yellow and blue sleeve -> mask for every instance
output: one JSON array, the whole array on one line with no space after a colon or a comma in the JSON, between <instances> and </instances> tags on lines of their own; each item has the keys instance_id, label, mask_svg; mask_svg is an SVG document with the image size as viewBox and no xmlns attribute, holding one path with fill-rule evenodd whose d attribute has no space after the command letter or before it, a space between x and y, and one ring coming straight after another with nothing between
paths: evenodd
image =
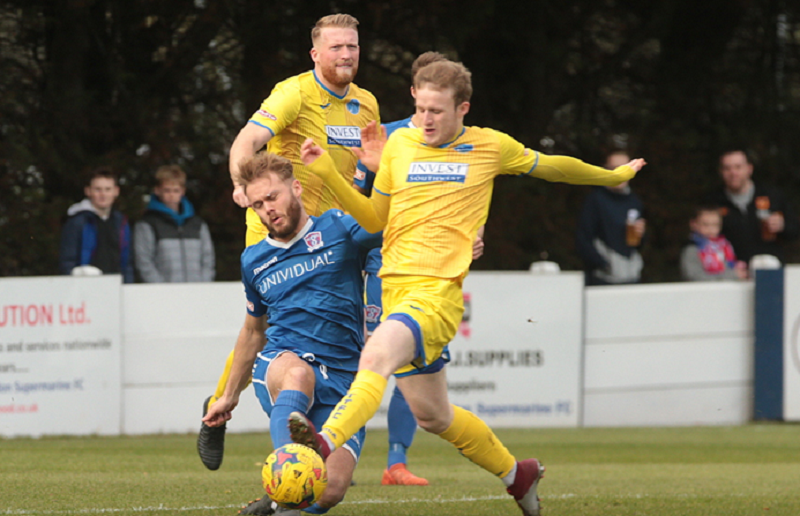
<instances>
[{"instance_id":1,"label":"yellow and blue sleeve","mask_svg":"<svg viewBox=\"0 0 800 516\"><path fill-rule=\"evenodd\" d=\"M262 103L258 111L252 115L249 121L269 130L274 136L279 133L296 119L300 111L302 102L301 93L298 84L294 81L286 81L277 85L266 99Z\"/></svg>"}]
</instances>

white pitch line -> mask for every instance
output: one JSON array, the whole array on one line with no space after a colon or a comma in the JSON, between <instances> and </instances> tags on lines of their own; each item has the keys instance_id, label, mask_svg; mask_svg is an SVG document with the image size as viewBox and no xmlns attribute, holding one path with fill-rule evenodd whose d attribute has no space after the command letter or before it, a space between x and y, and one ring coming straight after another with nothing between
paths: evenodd
<instances>
[{"instance_id":1,"label":"white pitch line","mask_svg":"<svg viewBox=\"0 0 800 516\"><path fill-rule=\"evenodd\" d=\"M163 505L144 507L112 508L93 508L69 510L48 511L26 510L10 510L0 511L0 515L17 516L53 514L95 514L114 513L126 511L139 512L185 511L196 510L214 510L235 508L239 509L242 505L179 507L168 507ZM407 499L397 500L375 499L343 502L339 505L388 504L431 503L440 504L498 500L507 499L509 496L488 496L484 497L467 497L448 499Z\"/></svg>"},{"instance_id":2,"label":"white pitch line","mask_svg":"<svg viewBox=\"0 0 800 516\"><path fill-rule=\"evenodd\" d=\"M99 514L124 512L179 512L203 510L240 509L242 504L217 506L210 506L204 505L189 507L167 507L162 504L157 506L142 507L106 508L92 508L68 510L44 511L35 510L13 509L0 510L0 515L11 516L43 515L54 514L62 515L79 514ZM441 504L502 500L509 499L508 495L496 496L448 498L402 499L398 500L376 499L343 502L338 505L395 504L405 504L418 503ZM564 494L542 496L542 501L557 499L588 498L598 498L602 495L581 495L574 493L562 493ZM618 499L638 499L654 497L658 495L635 493L629 493L612 496ZM695 494L684 493L677 496L681 498L698 498ZM673 497L676 495L663 495ZM603 495L604 499L609 495Z\"/></svg>"}]
</instances>

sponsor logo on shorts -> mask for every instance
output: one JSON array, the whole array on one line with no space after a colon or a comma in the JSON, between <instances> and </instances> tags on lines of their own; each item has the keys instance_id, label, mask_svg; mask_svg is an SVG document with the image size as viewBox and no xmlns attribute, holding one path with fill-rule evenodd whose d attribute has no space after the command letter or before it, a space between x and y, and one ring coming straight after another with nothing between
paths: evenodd
<instances>
[{"instance_id":1,"label":"sponsor logo on shorts","mask_svg":"<svg viewBox=\"0 0 800 516\"><path fill-rule=\"evenodd\" d=\"M352 114L358 114L360 110L360 102L356 99L351 99L346 105L347 110Z\"/></svg>"},{"instance_id":2,"label":"sponsor logo on shorts","mask_svg":"<svg viewBox=\"0 0 800 516\"><path fill-rule=\"evenodd\" d=\"M311 252L322 247L324 244L321 233L322 232L316 231L305 235L304 240L307 245L308 251Z\"/></svg>"},{"instance_id":3,"label":"sponsor logo on shorts","mask_svg":"<svg viewBox=\"0 0 800 516\"><path fill-rule=\"evenodd\" d=\"M248 311L253 312L255 308L253 303L249 301L248 300L246 304Z\"/></svg>"},{"instance_id":4,"label":"sponsor logo on shorts","mask_svg":"<svg viewBox=\"0 0 800 516\"><path fill-rule=\"evenodd\" d=\"M365 313L366 319L368 323L375 323L379 322L379 319L382 311L382 307L374 305L366 305L365 308Z\"/></svg>"},{"instance_id":5,"label":"sponsor logo on shorts","mask_svg":"<svg viewBox=\"0 0 800 516\"><path fill-rule=\"evenodd\" d=\"M354 175L355 179L358 180L364 180L366 177L366 173L360 170L357 170Z\"/></svg>"},{"instance_id":6,"label":"sponsor logo on shorts","mask_svg":"<svg viewBox=\"0 0 800 516\"><path fill-rule=\"evenodd\" d=\"M361 147L361 129L356 126L337 126L327 125L325 127L329 145L336 145L348 147Z\"/></svg>"},{"instance_id":7,"label":"sponsor logo on shorts","mask_svg":"<svg viewBox=\"0 0 800 516\"><path fill-rule=\"evenodd\" d=\"M258 109L257 114L265 118L275 121L278 120L276 116L263 109Z\"/></svg>"},{"instance_id":8,"label":"sponsor logo on shorts","mask_svg":"<svg viewBox=\"0 0 800 516\"><path fill-rule=\"evenodd\" d=\"M468 172L469 164L459 163L435 162L412 162L410 165L407 180L409 182L453 182L464 183Z\"/></svg>"}]
</instances>

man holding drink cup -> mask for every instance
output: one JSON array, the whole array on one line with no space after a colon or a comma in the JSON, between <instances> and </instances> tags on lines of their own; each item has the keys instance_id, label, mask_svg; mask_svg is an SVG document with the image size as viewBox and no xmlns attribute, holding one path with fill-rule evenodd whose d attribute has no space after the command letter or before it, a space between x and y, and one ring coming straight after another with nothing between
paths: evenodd
<instances>
[{"instance_id":1,"label":"man holding drink cup","mask_svg":"<svg viewBox=\"0 0 800 516\"><path fill-rule=\"evenodd\" d=\"M627 181L614 187L593 187L586 199L578 223L576 241L576 248L585 265L586 285L630 284L640 282L643 263L639 250L646 227L642 202L631 189ZM614 151L606 157L605 168L612 169L629 162L630 158L626 151Z\"/></svg>"},{"instance_id":2,"label":"man holding drink cup","mask_svg":"<svg viewBox=\"0 0 800 516\"><path fill-rule=\"evenodd\" d=\"M800 232L800 223L795 211L780 191L773 187L760 182L756 184L752 179L753 165L748 155L743 149L735 148L722 153L719 159L719 171L725 187L709 199L720 208L723 219L722 233L731 243L738 258L747 262L755 255L764 254L773 255L783 261L782 242L796 238Z\"/></svg>"}]
</instances>

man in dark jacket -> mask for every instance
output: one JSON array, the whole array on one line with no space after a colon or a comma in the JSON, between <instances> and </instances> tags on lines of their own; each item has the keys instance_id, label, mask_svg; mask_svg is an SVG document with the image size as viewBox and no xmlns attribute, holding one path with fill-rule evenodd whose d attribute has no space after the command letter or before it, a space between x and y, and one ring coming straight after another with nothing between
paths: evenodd
<instances>
[{"instance_id":1,"label":"man in dark jacket","mask_svg":"<svg viewBox=\"0 0 800 516\"><path fill-rule=\"evenodd\" d=\"M156 173L156 185L142 220L134 226L134 247L136 271L145 283L178 282L198 282L213 281L215 274L215 258L213 244L208 227L201 217L195 214L193 206L185 197L186 176L180 167L174 165L160 167Z\"/></svg>"},{"instance_id":2,"label":"man in dark jacket","mask_svg":"<svg viewBox=\"0 0 800 516\"><path fill-rule=\"evenodd\" d=\"M599 186L593 187L586 199L578 223L576 238L576 249L585 266L586 285L628 284L640 282L643 260L638 250L645 230L645 221L642 215L644 206L626 181L618 186L610 187ZM610 154L606 160L606 168L613 169L630 161L629 155L622 150Z\"/></svg>"},{"instance_id":3,"label":"man in dark jacket","mask_svg":"<svg viewBox=\"0 0 800 516\"><path fill-rule=\"evenodd\" d=\"M69 217L62 228L59 258L59 274L71 275L74 269L83 266L92 266L107 274L122 274L125 283L131 283L134 279L133 269L130 258L130 228L126 216L112 207L119 194L119 189L116 175L108 168L100 168L92 171L84 191L87 198L71 206L67 213Z\"/></svg>"},{"instance_id":4,"label":"man in dark jacket","mask_svg":"<svg viewBox=\"0 0 800 516\"><path fill-rule=\"evenodd\" d=\"M795 211L781 192L772 186L754 182L752 178L753 166L746 152L740 149L735 149L722 153L719 162L719 170L725 187L709 198L709 202L721 207L723 218L722 234L731 242L738 259L748 262L754 256L760 254L774 255L783 261L783 243L797 237L800 232L800 222Z\"/></svg>"}]
</instances>

